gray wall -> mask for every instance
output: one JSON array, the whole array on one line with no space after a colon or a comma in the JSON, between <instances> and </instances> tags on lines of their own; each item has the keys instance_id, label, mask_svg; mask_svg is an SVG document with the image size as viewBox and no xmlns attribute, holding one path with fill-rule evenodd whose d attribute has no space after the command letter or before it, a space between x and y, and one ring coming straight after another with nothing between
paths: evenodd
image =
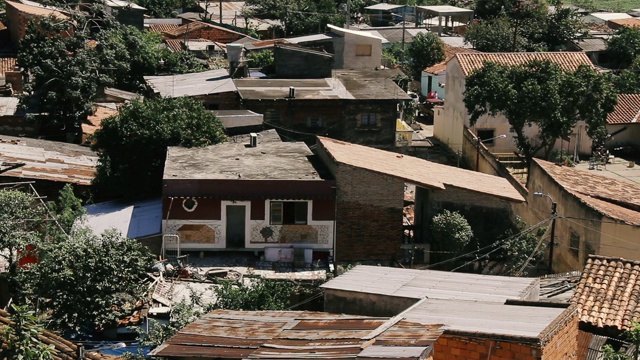
<instances>
[{"instance_id":1,"label":"gray wall","mask_svg":"<svg viewBox=\"0 0 640 360\"><path fill-rule=\"evenodd\" d=\"M420 300L407 298L347 291L330 289L325 289L324 306L324 311L331 313L341 313L357 315L384 317L390 317L395 316L414 304Z\"/></svg>"},{"instance_id":2,"label":"gray wall","mask_svg":"<svg viewBox=\"0 0 640 360\"><path fill-rule=\"evenodd\" d=\"M314 51L310 51L302 48L298 49L290 47L282 47L276 46L274 49L274 58L276 71L276 75L280 78L298 78L302 79L319 78L330 78L332 75L331 71L332 69L333 56L330 54L322 54Z\"/></svg>"}]
</instances>

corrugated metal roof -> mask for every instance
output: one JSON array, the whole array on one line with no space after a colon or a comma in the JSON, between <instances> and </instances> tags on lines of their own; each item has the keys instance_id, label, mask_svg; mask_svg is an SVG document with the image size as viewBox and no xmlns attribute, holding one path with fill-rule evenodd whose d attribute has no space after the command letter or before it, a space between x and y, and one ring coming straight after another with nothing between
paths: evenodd
<instances>
[{"instance_id":1,"label":"corrugated metal roof","mask_svg":"<svg viewBox=\"0 0 640 360\"><path fill-rule=\"evenodd\" d=\"M427 324L444 324L443 329L454 331L480 333L508 337L518 336L528 338L536 341L547 327L567 309L563 308L513 305L506 305L502 303L467 300L446 300L429 298L423 300L417 305L402 313L403 317L412 322Z\"/></svg>"},{"instance_id":2,"label":"corrugated metal roof","mask_svg":"<svg viewBox=\"0 0 640 360\"><path fill-rule=\"evenodd\" d=\"M156 199L132 203L124 203L116 201L105 202L86 206L87 214L78 223L86 226L98 235L109 229L116 229L124 236L131 238L143 238L161 234L162 214L162 199Z\"/></svg>"},{"instance_id":3,"label":"corrugated metal roof","mask_svg":"<svg viewBox=\"0 0 640 360\"><path fill-rule=\"evenodd\" d=\"M436 163L423 159L368 147L323 137L318 137L318 144L333 158L335 162L395 177L426 188L443 190L451 187L464 189L493 196L511 201L524 201L522 195L504 178Z\"/></svg>"},{"instance_id":4,"label":"corrugated metal roof","mask_svg":"<svg viewBox=\"0 0 640 360\"><path fill-rule=\"evenodd\" d=\"M432 346L442 332L439 325L426 326L404 321L399 322L397 318L381 318L314 312L280 311L243 311L215 310L184 328L150 354L157 356L169 356L177 358L217 358L285 359L362 359L383 358L420 359L432 352ZM378 343L377 338L386 339L387 343ZM423 339L418 344L415 339ZM374 341L376 346L370 346Z\"/></svg>"},{"instance_id":5,"label":"corrugated metal roof","mask_svg":"<svg viewBox=\"0 0 640 360\"><path fill-rule=\"evenodd\" d=\"M381 3L377 4L365 7L366 10L381 10L385 11L387 10L391 10L404 7L404 5L400 5L384 3Z\"/></svg>"},{"instance_id":6,"label":"corrugated metal roof","mask_svg":"<svg viewBox=\"0 0 640 360\"><path fill-rule=\"evenodd\" d=\"M98 159L95 153L88 148L78 145L37 139L13 137L0 135L0 161L11 163L24 163L24 166L4 172L2 176L39 180L55 181L83 185L89 185L94 177L96 164Z\"/></svg>"},{"instance_id":7,"label":"corrugated metal roof","mask_svg":"<svg viewBox=\"0 0 640 360\"><path fill-rule=\"evenodd\" d=\"M320 286L326 289L349 291L418 299L428 298L433 299L462 300L479 301L503 303L508 299L521 298L538 280L534 278L512 277L472 274L430 270L419 270L359 265L348 272Z\"/></svg>"},{"instance_id":8,"label":"corrugated metal roof","mask_svg":"<svg viewBox=\"0 0 640 360\"><path fill-rule=\"evenodd\" d=\"M194 96L230 92L236 91L236 87L229 75L227 69L218 69L202 72L176 75L158 76L144 76L145 80L153 90L162 96L175 98L185 96Z\"/></svg>"}]
</instances>

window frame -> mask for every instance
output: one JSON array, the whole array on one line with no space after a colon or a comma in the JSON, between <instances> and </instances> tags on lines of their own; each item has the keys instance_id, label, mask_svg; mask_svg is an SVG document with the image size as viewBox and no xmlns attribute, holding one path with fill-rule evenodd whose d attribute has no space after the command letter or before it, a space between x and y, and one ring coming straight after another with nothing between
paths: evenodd
<instances>
[{"instance_id":1,"label":"window frame","mask_svg":"<svg viewBox=\"0 0 640 360\"><path fill-rule=\"evenodd\" d=\"M270 225L307 225L309 222L309 201L278 201L269 201L269 221ZM288 220L293 218L293 221ZM275 217L277 220L273 221ZM302 212L304 212L302 217Z\"/></svg>"},{"instance_id":2,"label":"window frame","mask_svg":"<svg viewBox=\"0 0 640 360\"><path fill-rule=\"evenodd\" d=\"M494 128L485 128L483 129L477 129L476 132L476 136L479 138L480 142L487 146L493 146L495 143L496 132ZM490 136L486 136L488 135L490 131Z\"/></svg>"},{"instance_id":3,"label":"window frame","mask_svg":"<svg viewBox=\"0 0 640 360\"><path fill-rule=\"evenodd\" d=\"M367 128L371 128L379 126L378 125L378 118L377 113L361 113L360 116L359 123L359 127Z\"/></svg>"}]
</instances>

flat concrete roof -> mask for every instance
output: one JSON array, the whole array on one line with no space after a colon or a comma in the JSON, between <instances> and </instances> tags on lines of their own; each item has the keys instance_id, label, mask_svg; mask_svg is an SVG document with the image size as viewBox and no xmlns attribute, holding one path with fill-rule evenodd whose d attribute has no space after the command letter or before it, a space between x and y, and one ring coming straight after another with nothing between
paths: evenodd
<instances>
[{"instance_id":1,"label":"flat concrete roof","mask_svg":"<svg viewBox=\"0 0 640 360\"><path fill-rule=\"evenodd\" d=\"M212 111L221 122L225 129L253 126L258 126L263 124L263 114L256 113L252 111L248 110L218 110L216 111Z\"/></svg>"},{"instance_id":2,"label":"flat concrete roof","mask_svg":"<svg viewBox=\"0 0 640 360\"><path fill-rule=\"evenodd\" d=\"M327 289L347 291L416 299L423 299L458 300L482 302L504 303L508 299L519 299L524 297L537 282L537 278L512 277L461 273L432 270L421 270L359 265L348 272L329 281L320 287Z\"/></svg>"},{"instance_id":3,"label":"flat concrete roof","mask_svg":"<svg viewBox=\"0 0 640 360\"><path fill-rule=\"evenodd\" d=\"M473 10L447 5L436 5L434 6L417 6L417 9L430 13L440 15L452 16L465 15L469 15L473 14Z\"/></svg>"},{"instance_id":4,"label":"flat concrete roof","mask_svg":"<svg viewBox=\"0 0 640 360\"><path fill-rule=\"evenodd\" d=\"M401 314L407 321L425 324L443 324L442 329L464 332L479 333L508 337L519 336L537 340L548 326L566 310L565 308L511 305L507 305L499 303L470 301L466 300L445 300L428 298L423 300L418 304Z\"/></svg>"},{"instance_id":5,"label":"flat concrete roof","mask_svg":"<svg viewBox=\"0 0 640 360\"><path fill-rule=\"evenodd\" d=\"M358 99L381 100L410 100L410 97L391 79L402 73L396 69L390 70L333 70L334 78L312 79L234 79L235 84L240 94L243 99L288 99L290 86L295 88L295 99L314 99L318 100L329 99Z\"/></svg>"},{"instance_id":6,"label":"flat concrete roof","mask_svg":"<svg viewBox=\"0 0 640 360\"><path fill-rule=\"evenodd\" d=\"M225 179L260 180L323 180L307 157L314 155L304 142L282 142L274 129L258 133L258 146L249 148L249 136L238 136L230 138L228 142L201 148L168 147L163 179L167 180L176 179L196 179L219 180Z\"/></svg>"}]
</instances>

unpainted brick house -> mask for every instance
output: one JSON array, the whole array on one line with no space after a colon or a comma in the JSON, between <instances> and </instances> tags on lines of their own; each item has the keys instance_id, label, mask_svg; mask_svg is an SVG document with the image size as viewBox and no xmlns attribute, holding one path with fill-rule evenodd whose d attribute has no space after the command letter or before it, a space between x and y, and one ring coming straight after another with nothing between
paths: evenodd
<instances>
[{"instance_id":1,"label":"unpainted brick house","mask_svg":"<svg viewBox=\"0 0 640 360\"><path fill-rule=\"evenodd\" d=\"M247 36L242 33L223 27L199 21L193 21L172 29L168 29L162 32L164 39L179 39L183 40L194 39L204 39L219 43L226 44L233 42L245 37Z\"/></svg>"},{"instance_id":2,"label":"unpainted brick house","mask_svg":"<svg viewBox=\"0 0 640 360\"><path fill-rule=\"evenodd\" d=\"M289 136L296 138L296 133L309 133L328 136L333 138L366 145L391 147L395 144L396 122L399 116L400 104L411 99L392 79L402 73L397 70L334 70L330 78L292 80L288 79L234 79L243 108L264 114L265 125L274 127L284 131ZM304 140L314 141L313 136L307 136Z\"/></svg>"},{"instance_id":3,"label":"unpainted brick house","mask_svg":"<svg viewBox=\"0 0 640 360\"><path fill-rule=\"evenodd\" d=\"M368 316L394 316L409 322L431 326L439 323L444 331L436 340L433 355L434 360L496 359L501 360L562 360L576 359L578 348L578 313L576 307L565 304L540 303L540 279L471 274L429 270L420 270L360 265L323 285L325 311Z\"/></svg>"}]
</instances>

